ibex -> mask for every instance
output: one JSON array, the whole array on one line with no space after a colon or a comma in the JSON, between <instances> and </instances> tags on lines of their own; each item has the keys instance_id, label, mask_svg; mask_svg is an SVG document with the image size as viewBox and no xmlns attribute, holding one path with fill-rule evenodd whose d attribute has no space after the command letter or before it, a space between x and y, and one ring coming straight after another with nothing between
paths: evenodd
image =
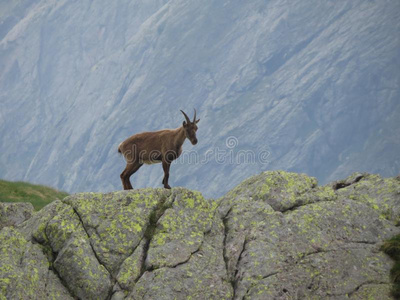
<instances>
[{"instance_id":1,"label":"ibex","mask_svg":"<svg viewBox=\"0 0 400 300\"><path fill-rule=\"evenodd\" d=\"M201 120L196 120L196 110L194 110L194 117L192 122L189 117L181 110L186 120L181 127L174 129L168 129L152 132L145 132L133 135L121 143L118 148L118 152L122 154L127 162L126 167L120 176L124 190L133 189L129 178L144 164L162 163L164 174L162 183L166 189L170 189L168 182L170 165L172 161L178 158L182 152L182 145L187 137L193 145L197 144L196 132L198 128L196 124Z\"/></svg>"}]
</instances>

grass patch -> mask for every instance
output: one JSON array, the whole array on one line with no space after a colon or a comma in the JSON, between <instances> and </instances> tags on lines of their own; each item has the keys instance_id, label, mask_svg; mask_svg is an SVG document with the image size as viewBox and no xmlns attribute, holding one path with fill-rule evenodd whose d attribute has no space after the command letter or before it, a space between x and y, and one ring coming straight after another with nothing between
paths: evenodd
<instances>
[{"instance_id":1,"label":"grass patch","mask_svg":"<svg viewBox=\"0 0 400 300\"><path fill-rule=\"evenodd\" d=\"M398 235L386 241L382 247L382 250L392 258L395 262L394 266L393 267L390 272L390 276L392 281L393 281L392 294L393 295L395 299L400 299L400 235Z\"/></svg>"},{"instance_id":2,"label":"grass patch","mask_svg":"<svg viewBox=\"0 0 400 300\"><path fill-rule=\"evenodd\" d=\"M0 202L30 202L34 206L35 210L39 210L46 205L51 202L57 199L62 199L69 195L65 192L59 191L52 188L41 185L36 185L24 182L11 182L3 180L0 180Z\"/></svg>"}]
</instances>

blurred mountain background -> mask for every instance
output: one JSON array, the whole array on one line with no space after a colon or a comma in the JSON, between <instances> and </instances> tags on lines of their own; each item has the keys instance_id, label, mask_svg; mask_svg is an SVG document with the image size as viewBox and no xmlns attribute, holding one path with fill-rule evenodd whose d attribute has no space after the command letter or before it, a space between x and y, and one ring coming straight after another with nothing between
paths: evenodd
<instances>
[{"instance_id":1,"label":"blurred mountain background","mask_svg":"<svg viewBox=\"0 0 400 300\"><path fill-rule=\"evenodd\" d=\"M249 176L266 170L281 169L316 176L321 184L346 176L355 171L366 171L387 176L400 174L400 0L311 1L287 0L223 1L154 0L140 1L17 0L0 2L0 178L46 184L68 192L117 190L122 188L119 176L125 166L123 158L117 154L118 144L133 133L179 127L184 119L179 110L183 108L191 117L196 107L200 119L198 135L199 143L194 147L186 140L184 149L194 154L197 161L179 160L171 166L170 185L200 190L206 197L217 197ZM134 187L161 187L163 173L161 165L143 166L131 179ZM236 159L241 150L256 156L240 163ZM225 151L225 162L217 158L215 150Z\"/></svg>"}]
</instances>

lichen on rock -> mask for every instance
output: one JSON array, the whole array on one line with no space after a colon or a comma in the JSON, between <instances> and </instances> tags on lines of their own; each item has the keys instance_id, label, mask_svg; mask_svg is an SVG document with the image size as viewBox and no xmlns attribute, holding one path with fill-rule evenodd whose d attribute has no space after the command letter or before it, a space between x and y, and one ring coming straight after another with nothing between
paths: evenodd
<instances>
[{"instance_id":1,"label":"lichen on rock","mask_svg":"<svg viewBox=\"0 0 400 300\"><path fill-rule=\"evenodd\" d=\"M318 186L316 179L303 174L274 171L260 174L245 181L218 200L207 200L198 192L182 188L164 189L143 189L102 194L96 193L82 193L51 203L22 223L4 227L0 232L0 299L28 299L38 297L42 299L286 299L344 299L364 299L368 297L390 298L390 284L389 271L393 263L380 249L383 241L399 233L400 181L394 178L382 178L376 175L354 174L346 179L324 186Z\"/></svg>"},{"instance_id":2,"label":"lichen on rock","mask_svg":"<svg viewBox=\"0 0 400 300\"><path fill-rule=\"evenodd\" d=\"M279 172L266 172L248 179L219 200L219 211L225 225L225 257L229 276L235 291L234 299L275 299L280 297L299 298L315 297L320 298L339 298L347 295L353 297L360 295L359 286L368 286L369 291L376 285L388 298L390 287L389 272L391 261L381 253L377 254L383 241L399 232L395 219L382 218L382 211L362 199L366 198L349 197L340 189L334 189L335 184L319 187L316 180L301 174ZM392 205L399 204L400 198L396 190L400 185L393 186L393 180L371 176L369 183L352 180L359 175L354 175L342 189L362 190L351 185L362 185L363 194L368 196L370 186L373 196L378 189ZM356 269L355 274L349 274L348 268ZM346 255L346 266L340 259ZM376 180L382 184L380 188L375 186ZM316 262L309 258L319 258ZM342 281L347 284L341 286Z\"/></svg>"},{"instance_id":3,"label":"lichen on rock","mask_svg":"<svg viewBox=\"0 0 400 300\"><path fill-rule=\"evenodd\" d=\"M34 211L33 205L30 203L17 203L9 202L11 203L4 202L0 202L0 231L3 227L10 226L16 226L22 223L28 219L33 215Z\"/></svg>"},{"instance_id":4,"label":"lichen on rock","mask_svg":"<svg viewBox=\"0 0 400 300\"><path fill-rule=\"evenodd\" d=\"M355 201L364 203L376 210L384 218L393 221L398 227L400 224L400 181L396 178L382 178L381 176L373 174L367 174L355 173L344 180L334 183L334 186L342 183L343 187L337 190L337 194L341 197L345 197ZM351 184L347 184L350 182L355 182Z\"/></svg>"},{"instance_id":5,"label":"lichen on rock","mask_svg":"<svg viewBox=\"0 0 400 300\"><path fill-rule=\"evenodd\" d=\"M62 284L59 279L49 268L49 262L39 246L28 241L24 237L17 229L11 227L7 227L0 231L0 299L2 295L6 299L72 299L68 291Z\"/></svg>"}]
</instances>

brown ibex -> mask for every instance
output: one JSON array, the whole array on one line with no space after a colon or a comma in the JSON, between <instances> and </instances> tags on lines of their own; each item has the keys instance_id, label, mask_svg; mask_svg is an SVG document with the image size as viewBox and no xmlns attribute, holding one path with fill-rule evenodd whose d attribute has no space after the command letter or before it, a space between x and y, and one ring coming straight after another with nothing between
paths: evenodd
<instances>
[{"instance_id":1,"label":"brown ibex","mask_svg":"<svg viewBox=\"0 0 400 300\"><path fill-rule=\"evenodd\" d=\"M170 189L168 182L170 165L172 161L178 158L182 152L182 145L187 137L193 145L197 144L196 132L198 128L196 124L201 120L196 120L196 110L194 110L194 117L192 122L189 117L181 110L186 120L181 127L174 129L168 129L152 132L145 132L133 135L121 143L118 148L118 152L122 154L127 162L126 167L120 176L124 190L133 189L129 178L144 164L162 163L164 173L164 177L162 181L164 188Z\"/></svg>"}]
</instances>

